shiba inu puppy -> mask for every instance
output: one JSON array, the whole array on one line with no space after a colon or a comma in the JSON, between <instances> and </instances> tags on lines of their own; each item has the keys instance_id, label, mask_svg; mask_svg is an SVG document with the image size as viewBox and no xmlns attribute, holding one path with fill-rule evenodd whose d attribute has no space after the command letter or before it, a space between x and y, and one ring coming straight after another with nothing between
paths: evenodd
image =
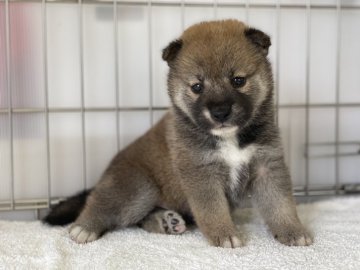
<instances>
[{"instance_id":1,"label":"shiba inu puppy","mask_svg":"<svg viewBox=\"0 0 360 270\"><path fill-rule=\"evenodd\" d=\"M267 35L236 20L226 20L200 23L190 27L176 40L170 43L163 51L162 57L169 65L168 90L172 105L167 115L144 135L116 155L98 183L93 189L73 197L55 207L44 220L51 224L64 224L74 221L70 229L70 237L78 243L94 241L107 231L137 224L148 231L177 234L186 231L185 216L191 216L201 231L212 245L232 248L241 247L244 243L232 220L231 211L235 209L242 198L250 194L254 205L258 208L271 232L278 241L286 245L311 245L312 238L299 221L292 193L292 186L289 173L285 164L278 129L274 121L273 84L271 66L267 58L270 40Z\"/></svg>"}]
</instances>

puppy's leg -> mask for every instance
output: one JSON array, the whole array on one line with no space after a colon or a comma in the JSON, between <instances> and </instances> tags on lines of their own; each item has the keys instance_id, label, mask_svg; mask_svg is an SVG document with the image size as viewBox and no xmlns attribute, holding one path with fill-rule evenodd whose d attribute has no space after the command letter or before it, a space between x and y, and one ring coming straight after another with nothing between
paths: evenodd
<instances>
[{"instance_id":1,"label":"puppy's leg","mask_svg":"<svg viewBox=\"0 0 360 270\"><path fill-rule=\"evenodd\" d=\"M301 224L297 215L296 206L292 193L292 187L289 174L282 157L264 162L258 164L255 169L256 177L252 184L252 197L253 201L257 206L269 228L276 240L286 245L293 246L304 246L312 244L313 240L311 236Z\"/></svg>"},{"instance_id":2,"label":"puppy's leg","mask_svg":"<svg viewBox=\"0 0 360 270\"><path fill-rule=\"evenodd\" d=\"M194 194L189 196L190 206L195 218L197 224L202 232L208 239L212 245L227 248L234 248L243 246L244 244L241 239L231 218L228 203L224 193L219 190L203 189L202 194Z\"/></svg>"},{"instance_id":3,"label":"puppy's leg","mask_svg":"<svg viewBox=\"0 0 360 270\"><path fill-rule=\"evenodd\" d=\"M156 188L147 181L146 177L137 171L128 170L128 175L116 175L122 179L115 179L110 175L105 175L103 179L99 183L90 194L83 210L75 222L70 228L70 235L73 240L79 243L84 243L93 241L97 239L104 233L109 230L119 227L124 227L138 223L141 220L153 209L157 200L158 192Z\"/></svg>"},{"instance_id":4,"label":"puppy's leg","mask_svg":"<svg viewBox=\"0 0 360 270\"><path fill-rule=\"evenodd\" d=\"M230 208L225 193L224 188L222 183L225 182L224 175L220 175L212 174L214 170L213 171L206 167L202 168L197 168L198 174L196 175L192 174L195 170L186 169L182 170L183 188L196 223L202 232L212 245L229 248L234 248L242 246L244 244L240 237L232 220L230 213ZM220 168L216 171L222 172L226 169Z\"/></svg>"},{"instance_id":5,"label":"puppy's leg","mask_svg":"<svg viewBox=\"0 0 360 270\"><path fill-rule=\"evenodd\" d=\"M186 231L186 224L184 220L180 214L174 211L157 208L144 218L139 224L140 227L149 232L167 234L180 234Z\"/></svg>"}]
</instances>

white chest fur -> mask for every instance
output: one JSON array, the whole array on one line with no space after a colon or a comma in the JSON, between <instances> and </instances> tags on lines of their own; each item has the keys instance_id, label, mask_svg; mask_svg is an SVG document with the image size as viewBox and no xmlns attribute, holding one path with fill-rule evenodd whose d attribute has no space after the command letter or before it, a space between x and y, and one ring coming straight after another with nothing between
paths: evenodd
<instances>
[{"instance_id":1,"label":"white chest fur","mask_svg":"<svg viewBox=\"0 0 360 270\"><path fill-rule=\"evenodd\" d=\"M227 138L226 140L219 142L218 158L223 160L229 167L230 171L230 179L229 186L232 191L235 191L239 184L239 173L248 165L255 152L256 148L253 144L244 148L240 148L236 139L231 138Z\"/></svg>"}]
</instances>

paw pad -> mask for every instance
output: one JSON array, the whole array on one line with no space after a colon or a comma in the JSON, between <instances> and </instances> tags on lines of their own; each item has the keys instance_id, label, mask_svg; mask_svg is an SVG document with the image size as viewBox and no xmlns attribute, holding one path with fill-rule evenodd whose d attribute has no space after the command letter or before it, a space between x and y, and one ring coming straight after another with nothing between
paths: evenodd
<instances>
[{"instance_id":1,"label":"paw pad","mask_svg":"<svg viewBox=\"0 0 360 270\"><path fill-rule=\"evenodd\" d=\"M185 232L186 228L185 222L181 216L177 213L173 211L169 210L167 211L165 211L162 220L162 224L164 231L168 234L180 234L184 232Z\"/></svg>"}]
</instances>

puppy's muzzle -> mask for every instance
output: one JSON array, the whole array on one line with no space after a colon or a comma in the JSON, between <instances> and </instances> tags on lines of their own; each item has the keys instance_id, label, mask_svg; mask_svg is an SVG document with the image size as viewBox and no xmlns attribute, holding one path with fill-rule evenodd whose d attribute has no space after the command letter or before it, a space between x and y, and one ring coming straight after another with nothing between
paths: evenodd
<instances>
[{"instance_id":1,"label":"puppy's muzzle","mask_svg":"<svg viewBox=\"0 0 360 270\"><path fill-rule=\"evenodd\" d=\"M208 107L210 114L212 119L218 122L222 123L226 122L229 118L232 112L232 104L222 104L220 105L213 105Z\"/></svg>"}]
</instances>

